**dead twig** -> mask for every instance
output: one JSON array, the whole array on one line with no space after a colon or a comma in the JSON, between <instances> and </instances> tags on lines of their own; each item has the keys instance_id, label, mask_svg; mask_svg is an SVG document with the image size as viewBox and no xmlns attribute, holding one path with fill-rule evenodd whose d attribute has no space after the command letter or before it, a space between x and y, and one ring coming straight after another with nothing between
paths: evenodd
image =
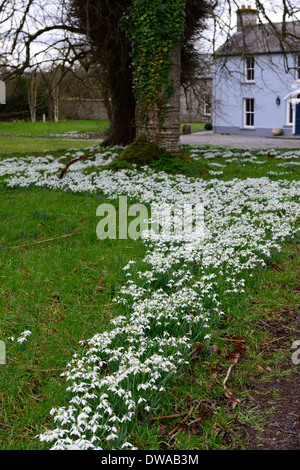
<instances>
[{"instance_id":1,"label":"dead twig","mask_svg":"<svg viewBox=\"0 0 300 470\"><path fill-rule=\"evenodd\" d=\"M45 224L42 220L40 223L45 227L50 230L53 231L53 229Z\"/></svg>"},{"instance_id":2,"label":"dead twig","mask_svg":"<svg viewBox=\"0 0 300 470\"><path fill-rule=\"evenodd\" d=\"M180 426L186 422L193 412L196 406L196 403L194 403L188 412L185 417L176 427L171 430L168 434L170 436L169 441L173 440L175 436L176 436L180 429Z\"/></svg>"},{"instance_id":3,"label":"dead twig","mask_svg":"<svg viewBox=\"0 0 300 470\"><path fill-rule=\"evenodd\" d=\"M193 424L202 420L204 418L201 416L198 418L197 418L186 425L188 425L189 426Z\"/></svg>"},{"instance_id":4,"label":"dead twig","mask_svg":"<svg viewBox=\"0 0 300 470\"><path fill-rule=\"evenodd\" d=\"M85 160L92 157L96 155L97 152L94 153L78 157L70 161L62 170L59 176L59 179L62 179L64 176L66 172L70 166L78 161Z\"/></svg>"},{"instance_id":5,"label":"dead twig","mask_svg":"<svg viewBox=\"0 0 300 470\"><path fill-rule=\"evenodd\" d=\"M53 241L64 238L73 236L79 234L79 232L75 232L71 234L66 234L56 237L44 240L41 240L34 243L22 245L16 245L5 247L8 248L23 248L33 246L44 243Z\"/></svg>"},{"instance_id":6,"label":"dead twig","mask_svg":"<svg viewBox=\"0 0 300 470\"><path fill-rule=\"evenodd\" d=\"M189 412L183 412L181 413L176 414L172 415L169 415L154 417L147 419L150 421L158 421L163 420L174 419L183 416L184 416Z\"/></svg>"},{"instance_id":7,"label":"dead twig","mask_svg":"<svg viewBox=\"0 0 300 470\"><path fill-rule=\"evenodd\" d=\"M240 353L237 353L235 358L234 360L228 369L227 372L226 376L222 384L225 392L225 396L235 402L239 402L240 401L238 398L234 397L232 392L230 392L226 386L226 383L234 366L236 365L240 357Z\"/></svg>"},{"instance_id":8,"label":"dead twig","mask_svg":"<svg viewBox=\"0 0 300 470\"><path fill-rule=\"evenodd\" d=\"M225 341L236 342L241 343L246 342L246 340L238 339L234 339L226 338L218 337L222 340Z\"/></svg>"},{"instance_id":9,"label":"dead twig","mask_svg":"<svg viewBox=\"0 0 300 470\"><path fill-rule=\"evenodd\" d=\"M281 336L283 337L276 338L270 341L263 343L261 344L266 345L282 340L283 339L289 338L288 337L290 336Z\"/></svg>"}]
</instances>

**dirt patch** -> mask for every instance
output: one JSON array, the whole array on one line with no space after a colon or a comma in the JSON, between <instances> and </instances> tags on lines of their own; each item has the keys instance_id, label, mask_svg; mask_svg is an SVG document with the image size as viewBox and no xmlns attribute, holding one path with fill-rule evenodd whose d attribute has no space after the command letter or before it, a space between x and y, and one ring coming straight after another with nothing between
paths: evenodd
<instances>
[{"instance_id":1,"label":"dirt patch","mask_svg":"<svg viewBox=\"0 0 300 470\"><path fill-rule=\"evenodd\" d=\"M277 347L284 347L290 349L290 357L284 360L281 364L281 370L287 372L286 376L263 383L256 387L252 395L253 401L253 405L259 413L265 413L266 423L262 431L256 432L252 429L247 429L246 445L249 450L300 450L300 362L300 352L296 351L300 349L300 333L299 329L300 319L299 311L291 315L288 322L266 322L265 327L269 329L272 338L269 344L269 351L271 355ZM298 339L298 344L294 343ZM292 348L293 343L296 348Z\"/></svg>"},{"instance_id":2,"label":"dirt patch","mask_svg":"<svg viewBox=\"0 0 300 470\"><path fill-rule=\"evenodd\" d=\"M248 437L246 440L247 449L252 450L300 450L300 372L295 371L291 376L284 379L276 379L275 381L261 385L255 392L254 399L259 408L259 412L268 413L267 418L267 424L262 432L257 433L252 430L248 431Z\"/></svg>"}]
</instances>

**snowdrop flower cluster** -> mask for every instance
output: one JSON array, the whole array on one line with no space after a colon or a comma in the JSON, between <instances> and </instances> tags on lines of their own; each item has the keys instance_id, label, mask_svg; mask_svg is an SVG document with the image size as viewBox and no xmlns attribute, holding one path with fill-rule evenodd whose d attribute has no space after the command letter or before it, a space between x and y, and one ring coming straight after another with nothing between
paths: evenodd
<instances>
[{"instance_id":1,"label":"snowdrop flower cluster","mask_svg":"<svg viewBox=\"0 0 300 470\"><path fill-rule=\"evenodd\" d=\"M222 167L233 162L239 162L243 167L246 162L255 165L264 165L268 161L264 158L267 156L272 156L276 162L275 168L278 167L288 167L289 170L293 171L293 167L299 166L300 162L299 163L300 150L291 150L271 149L267 150L257 149L244 149L234 148L230 150L226 150L217 147L207 150L201 150L196 147L191 150L191 157L195 159L203 158L207 160L209 167L213 168L217 166ZM288 172L284 173L268 172L268 176L276 176L285 174L289 174ZM222 164L211 161L216 158L221 158L225 161ZM219 174L213 169L209 171L209 173L216 176ZM278 159L283 160L288 160L285 162L277 162ZM261 161L258 157L264 157ZM287 161L292 160L294 161Z\"/></svg>"},{"instance_id":2,"label":"snowdrop flower cluster","mask_svg":"<svg viewBox=\"0 0 300 470\"><path fill-rule=\"evenodd\" d=\"M0 161L0 174L7 176L7 186L46 186L55 189L68 189L75 192L87 191L93 195L100 191L108 198L115 199L124 194L144 204L175 204L181 208L186 203L204 205L204 229L202 233L163 233L155 237L144 235L146 250L145 258L138 263L131 261L123 267L128 279L114 300L120 304L120 315L112 320L109 331L94 335L90 340L82 355L74 355L64 374L70 396L69 404L51 411L55 427L38 436L40 440L51 443L53 449L112 449L133 448L127 437L137 420L137 414L146 417L158 408L160 396L166 389L171 378L188 363L195 341L208 345L215 325L223 314L222 299L230 295L243 295L247 274L252 275L253 269L265 265L273 250L279 250L282 241L296 234L296 220L299 215L299 182L283 180L272 181L268 178L233 179L227 182L216 178L209 181L153 171L147 167L113 172L102 168L104 157L100 155L92 162L83 161L67 173L63 182L56 177L61 165L50 156L37 159L18 160L18 169L13 161ZM85 167L95 165L95 171L84 173ZM230 158L237 153L226 150L223 154ZM114 158L114 149L111 149L107 159ZM219 151L208 151L215 156L223 155ZM243 158L250 158L248 148Z\"/></svg>"},{"instance_id":3,"label":"snowdrop flower cluster","mask_svg":"<svg viewBox=\"0 0 300 470\"><path fill-rule=\"evenodd\" d=\"M33 333L29 330L25 330L25 331L20 334L20 335L16 340L18 343L22 344L22 343L27 341L27 337L31 335ZM15 340L15 337L9 337L8 339L14 342Z\"/></svg>"}]
</instances>

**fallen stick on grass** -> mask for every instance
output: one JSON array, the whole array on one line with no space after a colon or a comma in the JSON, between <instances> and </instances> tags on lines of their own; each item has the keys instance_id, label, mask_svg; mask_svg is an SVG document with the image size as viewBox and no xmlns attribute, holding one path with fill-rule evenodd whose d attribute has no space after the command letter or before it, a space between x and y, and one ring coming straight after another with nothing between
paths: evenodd
<instances>
[{"instance_id":1,"label":"fallen stick on grass","mask_svg":"<svg viewBox=\"0 0 300 470\"><path fill-rule=\"evenodd\" d=\"M232 363L228 369L226 376L222 384L225 391L225 396L230 399L234 401L235 405L237 403L235 402L240 402L240 400L234 396L232 392L230 392L226 386L226 383L230 375L232 369L237 363L240 357L240 353L237 353L236 356L235 360Z\"/></svg>"},{"instance_id":2,"label":"fallen stick on grass","mask_svg":"<svg viewBox=\"0 0 300 470\"><path fill-rule=\"evenodd\" d=\"M170 436L169 441L170 441L176 436L180 429L181 425L185 423L191 415L193 412L196 406L196 403L194 403L186 415L184 419L183 419L181 423L180 423L167 434Z\"/></svg>"},{"instance_id":3,"label":"fallen stick on grass","mask_svg":"<svg viewBox=\"0 0 300 470\"><path fill-rule=\"evenodd\" d=\"M16 245L5 247L8 248L23 248L33 246L44 243L57 240L63 238L69 237L72 236L80 234L78 233L80 232L76 232L71 234L66 234L56 237L44 240L38 241L34 243L23 245Z\"/></svg>"},{"instance_id":4,"label":"fallen stick on grass","mask_svg":"<svg viewBox=\"0 0 300 470\"><path fill-rule=\"evenodd\" d=\"M64 176L69 167L73 164L79 161L84 160L88 158L90 158L96 155L96 151L95 153L90 154L78 157L72 160L67 164L66 165L62 170L59 176L59 179L62 179Z\"/></svg>"},{"instance_id":5,"label":"fallen stick on grass","mask_svg":"<svg viewBox=\"0 0 300 470\"><path fill-rule=\"evenodd\" d=\"M150 418L147 420L152 421L165 420L178 418L179 417L184 416L188 414L188 410L187 412L184 412L172 415L168 415L155 417Z\"/></svg>"}]
</instances>

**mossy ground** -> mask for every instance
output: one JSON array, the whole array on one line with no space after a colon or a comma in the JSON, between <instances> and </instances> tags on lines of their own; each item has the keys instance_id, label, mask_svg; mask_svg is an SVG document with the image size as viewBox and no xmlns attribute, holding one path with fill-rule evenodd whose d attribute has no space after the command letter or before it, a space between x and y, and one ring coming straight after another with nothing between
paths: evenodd
<instances>
[{"instance_id":1,"label":"mossy ground","mask_svg":"<svg viewBox=\"0 0 300 470\"><path fill-rule=\"evenodd\" d=\"M157 171L165 171L169 173L182 173L191 176L199 176L208 172L208 166L206 162L202 160L197 161L193 160L189 154L183 151L179 154L175 156L168 153L161 149L144 138L138 138L121 153L118 159L113 162L109 167L112 169L130 168L133 164L139 166L147 165Z\"/></svg>"}]
</instances>

